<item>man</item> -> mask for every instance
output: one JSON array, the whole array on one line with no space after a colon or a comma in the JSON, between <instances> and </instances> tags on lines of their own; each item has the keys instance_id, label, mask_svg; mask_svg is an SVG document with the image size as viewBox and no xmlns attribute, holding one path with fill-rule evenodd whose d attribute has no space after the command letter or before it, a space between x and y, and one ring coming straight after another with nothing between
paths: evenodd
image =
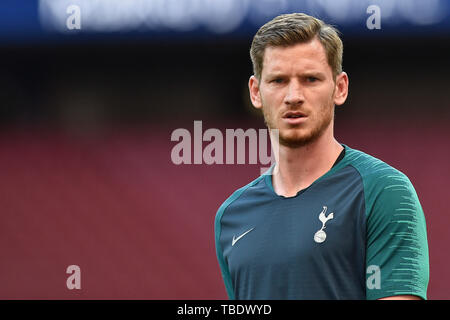
<instances>
[{"instance_id":1,"label":"man","mask_svg":"<svg viewBox=\"0 0 450 320\"><path fill-rule=\"evenodd\" d=\"M333 134L334 107L345 102L348 92L348 76L342 69L343 45L335 29L314 17L297 13L279 16L261 27L254 37L250 51L254 72L249 81L250 98L255 108L262 109L268 129L278 129L279 141L279 155L270 171L232 194L218 210L215 221L216 251L228 295L232 299L425 299L429 276L428 253L425 218L414 188L405 175L380 160L337 142Z\"/></svg>"}]
</instances>

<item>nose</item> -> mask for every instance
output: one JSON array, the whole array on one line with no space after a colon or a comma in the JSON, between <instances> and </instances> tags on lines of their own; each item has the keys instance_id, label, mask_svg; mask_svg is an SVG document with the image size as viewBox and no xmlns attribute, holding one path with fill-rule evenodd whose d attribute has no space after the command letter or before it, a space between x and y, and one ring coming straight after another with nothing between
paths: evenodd
<instances>
[{"instance_id":1,"label":"nose","mask_svg":"<svg viewBox=\"0 0 450 320\"><path fill-rule=\"evenodd\" d=\"M300 104L302 104L304 101L303 89L301 85L298 80L290 80L288 87L287 85L287 90L284 101L286 105L292 106Z\"/></svg>"}]
</instances>

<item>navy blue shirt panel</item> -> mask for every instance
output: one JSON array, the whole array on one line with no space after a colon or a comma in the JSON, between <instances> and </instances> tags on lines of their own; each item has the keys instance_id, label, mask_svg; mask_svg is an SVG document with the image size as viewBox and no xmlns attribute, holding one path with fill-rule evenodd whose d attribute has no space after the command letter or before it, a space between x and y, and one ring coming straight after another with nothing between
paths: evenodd
<instances>
[{"instance_id":1,"label":"navy blue shirt panel","mask_svg":"<svg viewBox=\"0 0 450 320\"><path fill-rule=\"evenodd\" d=\"M263 176L254 184L250 186L226 208L221 219L220 243L230 276L233 289L236 299L365 299L365 267L366 225L364 191L361 176L353 166L348 165L333 174L318 180L306 189L301 191L295 197L283 197L276 194L271 185L271 175Z\"/></svg>"}]
</instances>

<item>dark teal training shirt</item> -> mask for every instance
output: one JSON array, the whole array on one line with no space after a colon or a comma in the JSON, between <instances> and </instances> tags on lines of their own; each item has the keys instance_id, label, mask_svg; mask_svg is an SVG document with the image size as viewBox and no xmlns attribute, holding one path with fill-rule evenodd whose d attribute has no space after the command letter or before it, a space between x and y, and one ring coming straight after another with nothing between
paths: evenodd
<instances>
[{"instance_id":1,"label":"dark teal training shirt","mask_svg":"<svg viewBox=\"0 0 450 320\"><path fill-rule=\"evenodd\" d=\"M229 299L373 299L396 295L417 295L425 300L429 276L428 249L424 214L416 193L409 179L402 173L378 159L344 145L345 156L324 175L293 197L279 196L273 191L271 174L265 174L235 192L220 206L215 219L215 236L216 252Z\"/></svg>"}]
</instances>

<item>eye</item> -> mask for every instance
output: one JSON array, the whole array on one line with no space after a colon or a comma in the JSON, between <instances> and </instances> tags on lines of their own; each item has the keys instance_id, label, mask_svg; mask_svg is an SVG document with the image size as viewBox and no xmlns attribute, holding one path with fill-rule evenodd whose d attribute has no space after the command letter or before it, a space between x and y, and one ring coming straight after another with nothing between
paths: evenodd
<instances>
[{"instance_id":1,"label":"eye","mask_svg":"<svg viewBox=\"0 0 450 320\"><path fill-rule=\"evenodd\" d=\"M272 83L280 84L284 82L285 81L281 78L276 78L270 81Z\"/></svg>"},{"instance_id":2,"label":"eye","mask_svg":"<svg viewBox=\"0 0 450 320\"><path fill-rule=\"evenodd\" d=\"M307 82L308 82L312 83L318 81L316 80L320 80L317 78L312 76L308 76L310 77L307 77Z\"/></svg>"}]
</instances>

